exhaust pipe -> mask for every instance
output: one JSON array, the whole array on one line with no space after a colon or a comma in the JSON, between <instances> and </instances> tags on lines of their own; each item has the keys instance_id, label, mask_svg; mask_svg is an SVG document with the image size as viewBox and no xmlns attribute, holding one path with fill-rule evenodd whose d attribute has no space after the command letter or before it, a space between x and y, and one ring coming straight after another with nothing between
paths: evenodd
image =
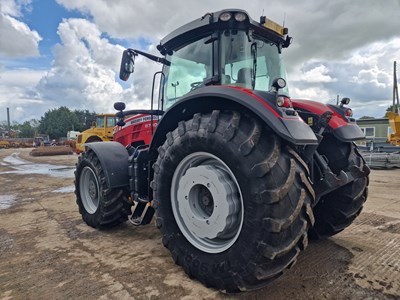
<instances>
[{"instance_id":1,"label":"exhaust pipe","mask_svg":"<svg viewBox=\"0 0 400 300\"><path fill-rule=\"evenodd\" d=\"M8 134L10 134L10 118L9 107L7 107L7 126Z\"/></svg>"}]
</instances>

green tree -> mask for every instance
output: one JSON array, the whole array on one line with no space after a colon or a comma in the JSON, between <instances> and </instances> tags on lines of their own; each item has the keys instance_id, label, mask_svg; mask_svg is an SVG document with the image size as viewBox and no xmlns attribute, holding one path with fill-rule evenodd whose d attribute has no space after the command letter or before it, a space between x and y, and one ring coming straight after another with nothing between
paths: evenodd
<instances>
[{"instance_id":1,"label":"green tree","mask_svg":"<svg viewBox=\"0 0 400 300\"><path fill-rule=\"evenodd\" d=\"M92 121L96 119L95 118L96 113L93 111L94 112L89 112L89 110L75 110L74 113L77 117L79 121L79 127L75 128L74 130L78 131L82 131L81 132L91 127Z\"/></svg>"},{"instance_id":2,"label":"green tree","mask_svg":"<svg viewBox=\"0 0 400 300\"><path fill-rule=\"evenodd\" d=\"M37 120L32 120L30 121L26 121L22 124L19 125L18 128L20 132L19 133L19 137L26 138L33 138L35 135L37 128L34 126L32 125L36 123L35 121Z\"/></svg>"},{"instance_id":3,"label":"green tree","mask_svg":"<svg viewBox=\"0 0 400 300\"><path fill-rule=\"evenodd\" d=\"M47 134L52 139L57 139L66 136L68 131L79 128L80 123L78 118L76 114L68 109L67 107L63 106L59 108L47 111L41 118L38 128L39 133L43 134Z\"/></svg>"},{"instance_id":4,"label":"green tree","mask_svg":"<svg viewBox=\"0 0 400 300\"><path fill-rule=\"evenodd\" d=\"M369 119L376 119L374 117L368 116L361 116L363 117L359 118L360 120Z\"/></svg>"}]
</instances>

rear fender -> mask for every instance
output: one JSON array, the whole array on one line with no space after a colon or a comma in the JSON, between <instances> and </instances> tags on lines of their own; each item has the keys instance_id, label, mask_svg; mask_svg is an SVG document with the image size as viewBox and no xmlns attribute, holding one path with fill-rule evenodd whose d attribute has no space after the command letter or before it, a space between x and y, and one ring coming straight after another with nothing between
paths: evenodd
<instances>
[{"instance_id":1,"label":"rear fender","mask_svg":"<svg viewBox=\"0 0 400 300\"><path fill-rule=\"evenodd\" d=\"M100 162L101 166L106 178L108 188L118 188L130 185L129 184L128 163L129 155L125 147L117 142L100 142L98 143L91 143L85 144L85 147L94 151Z\"/></svg>"},{"instance_id":2,"label":"rear fender","mask_svg":"<svg viewBox=\"0 0 400 300\"><path fill-rule=\"evenodd\" d=\"M231 86L207 86L195 90L179 100L177 103L167 110L158 124L151 143L149 151L152 159L157 158L157 148L162 145L166 138L166 134L178 127L178 122L191 119L195 113L207 113L213 110L235 110L241 112L251 112L260 118L270 128L283 139L295 145L316 145L318 142L314 133L308 125L297 115L291 115L287 114L283 111L273 107L271 99L266 99L267 93L262 96L257 95L250 90Z\"/></svg>"},{"instance_id":3,"label":"rear fender","mask_svg":"<svg viewBox=\"0 0 400 300\"><path fill-rule=\"evenodd\" d=\"M350 142L365 139L365 135L364 134L356 123L354 119L343 116L335 109L331 105L327 105L319 102L307 100L296 100L292 99L292 103L295 109L301 111L300 114L301 116L303 114L301 112L310 113L318 116L321 116L324 112L329 111L333 114L331 119L328 125L329 130L331 130L334 136L340 140L344 142ZM315 121L310 116L311 120L304 120L311 126L315 125Z\"/></svg>"}]
</instances>

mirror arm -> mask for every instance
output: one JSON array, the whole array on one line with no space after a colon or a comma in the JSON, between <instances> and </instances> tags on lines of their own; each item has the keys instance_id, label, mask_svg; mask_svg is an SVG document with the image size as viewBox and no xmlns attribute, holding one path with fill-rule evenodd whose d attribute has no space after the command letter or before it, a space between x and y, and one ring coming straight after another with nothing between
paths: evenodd
<instances>
[{"instance_id":1,"label":"mirror arm","mask_svg":"<svg viewBox=\"0 0 400 300\"><path fill-rule=\"evenodd\" d=\"M132 55L137 55L139 54L146 57L151 60L156 62L161 63L168 66L170 65L170 62L164 58L153 55L139 50L133 49L129 49L127 50L134 54Z\"/></svg>"}]
</instances>

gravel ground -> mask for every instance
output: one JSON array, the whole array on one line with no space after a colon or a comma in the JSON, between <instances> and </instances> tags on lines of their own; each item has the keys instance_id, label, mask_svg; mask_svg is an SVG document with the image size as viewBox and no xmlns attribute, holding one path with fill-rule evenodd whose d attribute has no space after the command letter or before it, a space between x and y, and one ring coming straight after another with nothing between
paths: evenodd
<instances>
[{"instance_id":1,"label":"gravel ground","mask_svg":"<svg viewBox=\"0 0 400 300\"><path fill-rule=\"evenodd\" d=\"M98 231L84 224L78 212L73 191L73 173L77 155L66 155L46 157L29 157L30 149L0 149L0 299L288 299L400 299L400 169L390 170L373 170L371 174L369 199L362 214L347 230L327 240L311 243L295 265L276 281L261 290L233 295L227 295L205 287L187 277L180 267L174 264L169 252L162 246L160 234L153 224L142 227L135 227L128 222L112 230Z\"/></svg>"}]
</instances>

